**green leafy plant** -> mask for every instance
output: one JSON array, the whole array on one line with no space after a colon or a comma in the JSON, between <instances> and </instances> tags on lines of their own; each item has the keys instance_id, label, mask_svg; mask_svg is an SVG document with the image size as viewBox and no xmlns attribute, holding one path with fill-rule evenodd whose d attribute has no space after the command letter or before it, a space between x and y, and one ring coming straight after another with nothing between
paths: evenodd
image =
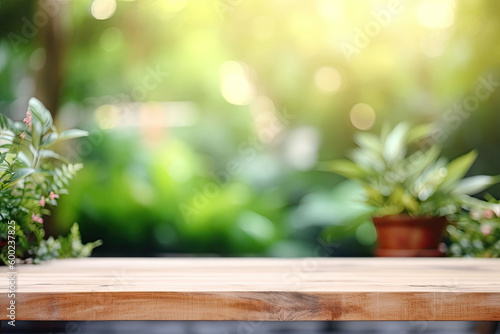
<instances>
[{"instance_id":1,"label":"green leafy plant","mask_svg":"<svg viewBox=\"0 0 500 334\"><path fill-rule=\"evenodd\" d=\"M497 200L489 199L492 204L492 209L483 209L483 207L470 207L468 211L465 211L455 217L454 223L448 226L447 230L451 243L448 249L449 256L466 257L500 257L500 204Z\"/></svg>"},{"instance_id":2,"label":"green leafy plant","mask_svg":"<svg viewBox=\"0 0 500 334\"><path fill-rule=\"evenodd\" d=\"M21 258L33 258L35 262L59 257L80 256L86 256L90 254L91 250L99 245L100 241L82 246L77 225L72 228L69 236L53 239L44 240L43 216L50 214L49 207L56 206L60 195L67 194L67 186L70 180L82 166L81 164L72 164L64 157L51 149L57 142L89 135L86 131L74 129L58 133L53 123L51 114L39 100L32 98L29 102L29 108L23 122L15 122L4 115L0 115L0 241L2 248L0 256L4 263L12 263L12 250L15 250L15 256Z\"/></svg>"},{"instance_id":3,"label":"green leafy plant","mask_svg":"<svg viewBox=\"0 0 500 334\"><path fill-rule=\"evenodd\" d=\"M459 212L463 206L472 205L486 209L490 207L488 203L476 199L471 196L498 182L500 178L483 175L463 178L477 157L477 153L472 151L450 162L446 159L440 156L441 150L438 145L434 144L424 147L423 140L429 137L433 130L431 125L426 124L413 127L406 123L400 123L392 129L385 127L380 135L364 132L356 133L355 140L358 146L349 155L349 159L337 160L324 164L324 168L350 179L355 180L361 184L366 194L366 203L373 208L373 214L377 216L405 214L412 216L445 216Z\"/></svg>"}]
</instances>

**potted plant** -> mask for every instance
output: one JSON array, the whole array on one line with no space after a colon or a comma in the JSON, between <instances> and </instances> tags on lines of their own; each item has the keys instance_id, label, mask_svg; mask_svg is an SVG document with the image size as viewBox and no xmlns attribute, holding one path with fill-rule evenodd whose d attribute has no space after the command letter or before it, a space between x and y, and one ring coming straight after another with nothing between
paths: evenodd
<instances>
[{"instance_id":1,"label":"potted plant","mask_svg":"<svg viewBox=\"0 0 500 334\"><path fill-rule=\"evenodd\" d=\"M100 245L100 241L84 245L81 242L77 223L71 227L70 236L44 239L43 217L50 214L50 207L56 206L60 195L66 194L68 182L82 166L81 164L72 165L65 157L50 149L61 141L88 135L86 131L74 129L58 133L54 125L50 112L37 99L33 98L29 100L29 108L23 122L15 122L0 113L0 242L1 250L0 257L3 263L11 265L15 263L16 258L27 259L32 259L35 263L53 258L86 256L90 255L92 249Z\"/></svg>"},{"instance_id":2,"label":"potted plant","mask_svg":"<svg viewBox=\"0 0 500 334\"><path fill-rule=\"evenodd\" d=\"M439 248L443 231L448 223L447 216L458 213L467 204L482 202L470 196L498 182L498 178L484 175L463 178L477 157L477 152L472 151L450 162L440 156L441 150L435 143L424 148L422 143L432 132L432 126L427 124L411 127L406 123L400 123L392 129L385 127L380 135L367 132L356 133L355 140L358 147L349 153L349 159L336 160L326 164L327 169L360 183L365 193L366 203L373 208L372 215L376 230L378 243L376 251L376 256L439 256L444 254Z\"/></svg>"}]
</instances>

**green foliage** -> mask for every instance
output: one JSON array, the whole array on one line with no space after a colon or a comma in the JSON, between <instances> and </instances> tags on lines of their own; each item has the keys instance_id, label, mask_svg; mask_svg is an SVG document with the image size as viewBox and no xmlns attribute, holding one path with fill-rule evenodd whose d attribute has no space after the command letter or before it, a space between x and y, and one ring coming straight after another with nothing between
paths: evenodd
<instances>
[{"instance_id":1,"label":"green foliage","mask_svg":"<svg viewBox=\"0 0 500 334\"><path fill-rule=\"evenodd\" d=\"M210 175L212 171L201 168L203 158L194 151L192 147L177 139L172 137L152 147L131 129L105 134L105 140L86 159L86 165L71 185L71 196L66 196L58 209L57 219L62 230L67 230L67 222L80 221L82 235L89 239L102 238L105 244L98 250L104 254L143 255L155 255L167 252L196 254L205 253L227 255L258 254L270 254L274 245L282 241L287 232L284 225L285 198L288 189L269 186L258 188L242 176L236 176L225 184L219 184Z\"/></svg>"},{"instance_id":2,"label":"green foliage","mask_svg":"<svg viewBox=\"0 0 500 334\"><path fill-rule=\"evenodd\" d=\"M288 128L307 124L317 130L321 140L318 155L322 161L343 155L355 130L348 113L356 103L366 102L376 111L374 130L385 120L437 121L447 137L446 153L451 158L476 147L481 156L474 164L471 174L497 174L500 163L498 109L500 93L499 87L471 113L463 105L464 99L472 97L481 77L493 74L498 82L500 39L499 1L453 1L451 15L439 15L451 27L430 29L419 22L420 8L429 2L424 0L401 2L404 8L379 34L347 60L342 51L344 43L356 45L358 31L374 20L373 11L384 11L389 1L257 1L240 2L144 1L117 1L116 13L107 20L96 20L90 12L91 1L67 1L57 36L71 36L74 43L62 53L63 57L40 57L54 48L46 33L52 26L45 24L33 38L24 38L24 17L33 22L33 14L44 10L44 1L1 1L0 20L2 24L0 46L0 109L13 115L21 88L28 82L44 82L34 77L47 72L49 80L57 73L64 85L50 94L60 93L60 116L86 125L97 116L96 109L103 105L142 101L189 101L198 106L198 126L164 129L170 139L180 139L189 146L195 158L189 166L205 172L222 170L214 164L224 164L240 155L232 148L247 138L261 124L261 97L272 102L278 111L285 107L295 116ZM145 176L131 171L151 169L149 159L165 152L148 153L117 138L114 147L113 163L102 164L102 157L86 164L64 200L72 205L60 205L57 210L75 212L60 218L61 230L67 230L74 219L80 223L83 237L106 237L105 246L115 250L109 241L124 244L124 250L145 249L157 235L164 239L185 241L154 250L177 252L189 250L215 252L213 245L228 249L227 244L234 244L233 253L247 251L242 242L232 241L233 225L214 209L212 226L203 225L193 238L186 237L184 225L175 216L169 202L186 199L185 193L198 186L190 182L176 184L160 172ZM266 161L280 160L271 167L280 174L278 190L270 196L284 202L279 213L272 216L265 204L254 204L251 209L272 219L280 233L290 232L280 224L308 192L314 193L312 203L330 190L340 178L325 173L289 175L279 145L287 134L285 129L269 146L273 147ZM248 69L249 87L259 96L250 106L229 104L221 94L220 68L228 59L238 62ZM322 90L316 79L324 66L338 72L339 91ZM244 179L247 195L257 203L264 194L256 184ZM156 83L149 74L157 68L170 73ZM136 188L151 189L158 200L147 202L149 191L140 191L141 196L130 195ZM234 203L219 197L217 207L234 207ZM315 245L316 234L297 233ZM6 37L13 33L22 38L22 42ZM135 96L143 88L148 88L144 96ZM500 186L491 190L500 197ZM106 126L112 118L104 117L102 121ZM300 247L288 247L286 255ZM45 65L42 71L37 70L41 60Z\"/></svg>"},{"instance_id":3,"label":"green foliage","mask_svg":"<svg viewBox=\"0 0 500 334\"><path fill-rule=\"evenodd\" d=\"M451 242L448 251L450 256L463 257L500 257L500 204L497 202L489 209L484 210L484 207L474 207L467 213L463 213L457 216L454 223L446 228Z\"/></svg>"},{"instance_id":4,"label":"green foliage","mask_svg":"<svg viewBox=\"0 0 500 334\"><path fill-rule=\"evenodd\" d=\"M70 233L66 236L60 236L56 239L51 236L47 239L41 240L39 244L32 249L34 263L39 263L42 261L49 260L55 258L71 258L86 257L90 256L94 248L98 247L102 244L101 240L85 244L82 243L78 224L74 223L70 230Z\"/></svg>"},{"instance_id":5,"label":"green foliage","mask_svg":"<svg viewBox=\"0 0 500 334\"><path fill-rule=\"evenodd\" d=\"M469 196L475 194L498 182L500 177L482 176L463 178L477 158L477 153L472 151L448 163L444 158L440 157L440 149L436 143L427 148L423 146L421 140L430 136L433 128L429 125L422 125L411 128L407 123L400 123L391 130L387 130L380 136L363 132L357 134L355 138L358 147L351 152L349 160L338 160L324 164L323 168L359 182L362 186L367 196L366 202L374 208L375 214L381 216L385 215L406 214L414 216L422 216L426 215L437 216L449 215L459 212L462 206L466 206L479 201Z\"/></svg>"},{"instance_id":6,"label":"green foliage","mask_svg":"<svg viewBox=\"0 0 500 334\"><path fill-rule=\"evenodd\" d=\"M3 262L7 262L7 247L4 247L8 237L8 222L15 221L15 229L16 256L22 258L32 257L36 262L56 257L81 256L89 255L92 249L100 244L99 242L82 245L79 236L77 224L72 228L71 233L67 238L50 239L44 240L43 216L51 214L48 206L56 206L59 195L67 193L67 187L70 181L82 165L75 165L68 163L67 159L50 149L51 146L64 139L86 136L87 132L80 130L68 130L59 135L53 124L52 116L42 103L33 97L29 102L29 108L25 119L21 122L15 122L0 114L0 218L0 238L3 247L0 255Z\"/></svg>"},{"instance_id":7,"label":"green foliage","mask_svg":"<svg viewBox=\"0 0 500 334\"><path fill-rule=\"evenodd\" d=\"M365 204L366 197L361 186L355 181L347 180L323 192L317 192L306 195L299 206L294 213L294 225L303 229L307 227L317 227L322 228L321 235L323 240L331 242L338 246L343 245L343 250L335 248L335 255L342 255L346 253L350 255L365 256L369 256L372 248L376 240L376 233L370 217L373 211L369 206ZM350 248L346 251L346 247Z\"/></svg>"}]
</instances>

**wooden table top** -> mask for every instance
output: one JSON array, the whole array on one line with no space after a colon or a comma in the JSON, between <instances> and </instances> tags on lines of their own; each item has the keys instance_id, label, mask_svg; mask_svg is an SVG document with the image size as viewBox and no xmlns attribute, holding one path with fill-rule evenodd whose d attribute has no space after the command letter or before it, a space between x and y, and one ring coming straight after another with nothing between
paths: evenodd
<instances>
[{"instance_id":1,"label":"wooden table top","mask_svg":"<svg viewBox=\"0 0 500 334\"><path fill-rule=\"evenodd\" d=\"M16 320L238 320L249 321L278 320L500 320L500 259L410 258L301 258L289 259L267 258L91 258L50 261L41 265L17 265ZM0 279L0 307L3 311L9 305L7 279ZM8 267L1 267L0 271L5 278ZM1 312L1 320L7 320L5 312Z\"/></svg>"}]
</instances>

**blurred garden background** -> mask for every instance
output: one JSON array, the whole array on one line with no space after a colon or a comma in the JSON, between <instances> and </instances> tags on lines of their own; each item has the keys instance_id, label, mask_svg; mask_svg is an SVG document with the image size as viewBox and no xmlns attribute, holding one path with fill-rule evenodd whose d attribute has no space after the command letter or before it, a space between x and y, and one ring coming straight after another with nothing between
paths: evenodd
<instances>
[{"instance_id":1,"label":"blurred garden background","mask_svg":"<svg viewBox=\"0 0 500 334\"><path fill-rule=\"evenodd\" d=\"M435 138L450 159L477 148L480 157L469 173L497 175L500 169L500 91L500 3L492 1L415 0L363 1L319 0L311 1L253 0L155 0L141 1L121 0L30 1L0 0L0 111L17 120L23 119L30 96L38 97L53 114L58 129L77 127L90 131L90 137L75 142L64 154L86 165L72 182L69 195L61 197L56 214L44 225L51 234L66 234L74 220L79 223L84 241L100 239L105 243L93 252L98 256L168 255L173 254L243 256L371 256L376 233L359 200L360 189L338 176L317 170L320 162L342 157L353 147L353 134L358 131L379 131L384 124L435 122ZM499 185L488 191L499 198Z\"/></svg>"}]
</instances>

